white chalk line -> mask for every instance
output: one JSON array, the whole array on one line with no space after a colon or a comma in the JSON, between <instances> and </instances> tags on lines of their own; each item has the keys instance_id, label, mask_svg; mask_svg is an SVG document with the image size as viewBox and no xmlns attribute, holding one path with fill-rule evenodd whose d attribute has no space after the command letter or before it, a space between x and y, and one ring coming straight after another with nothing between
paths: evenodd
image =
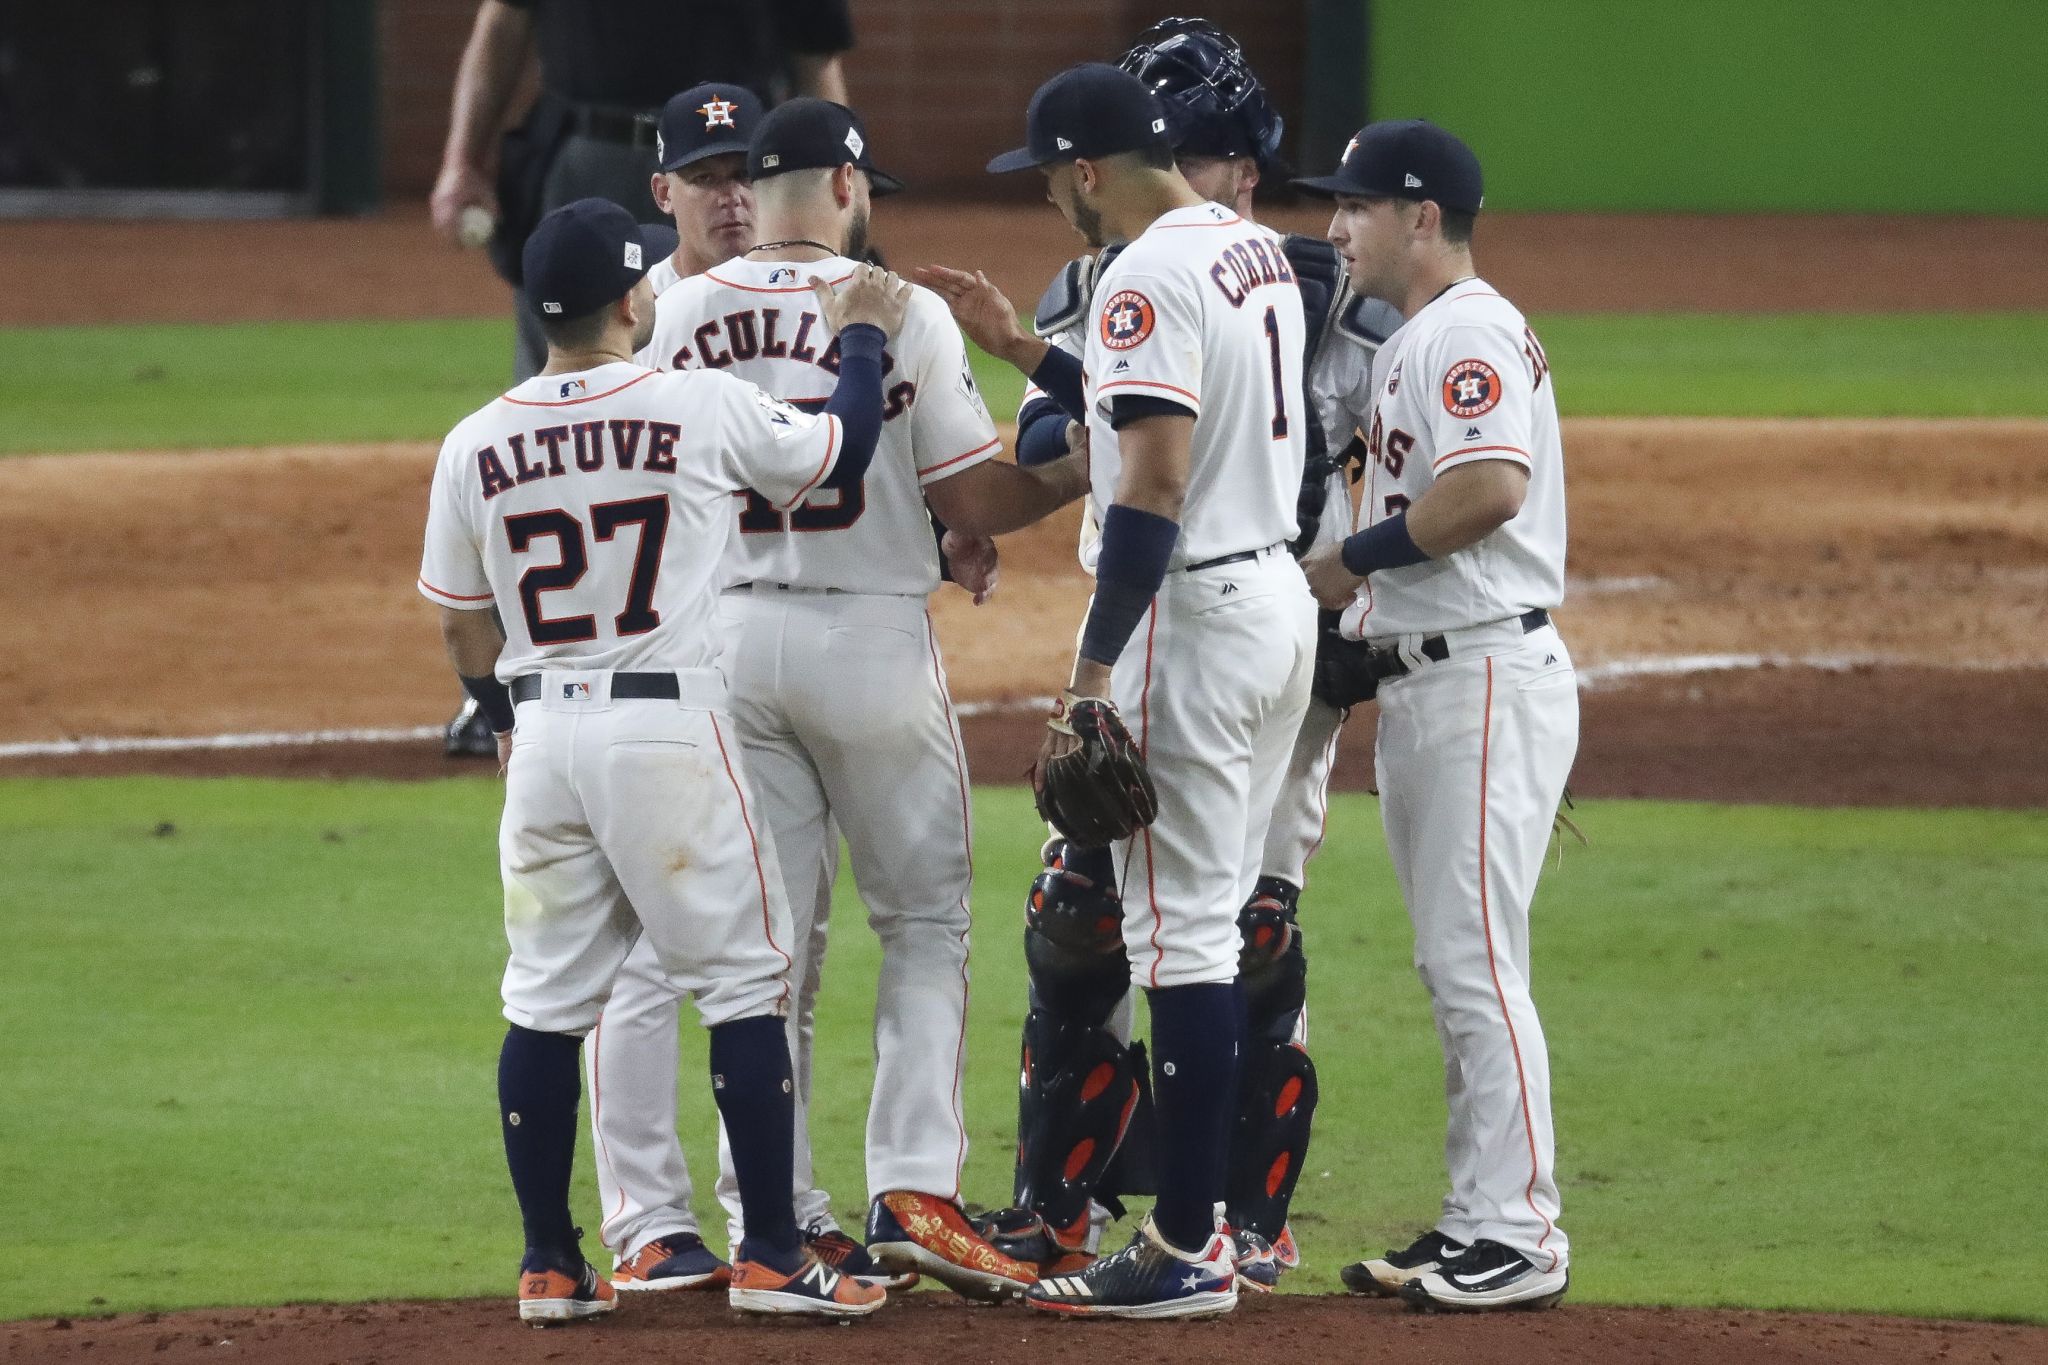
<instances>
[{"instance_id":1,"label":"white chalk line","mask_svg":"<svg viewBox=\"0 0 2048 1365\"><path fill-rule=\"evenodd\" d=\"M444 734L442 725L407 727L230 733L199 736L96 736L57 740L0 743L0 759L218 751L349 744L410 743L437 740ZM1592 689L1640 677L1664 677L1777 668L1845 672L1874 667L1938 667L1967 672L2048 670L2048 661L1956 661L1938 665L1905 656L1878 654L1806 655L1733 653L1642 657L1589 665L1578 669L1581 687ZM953 709L960 718L1040 712L1052 706L1052 697L961 702Z\"/></svg>"}]
</instances>

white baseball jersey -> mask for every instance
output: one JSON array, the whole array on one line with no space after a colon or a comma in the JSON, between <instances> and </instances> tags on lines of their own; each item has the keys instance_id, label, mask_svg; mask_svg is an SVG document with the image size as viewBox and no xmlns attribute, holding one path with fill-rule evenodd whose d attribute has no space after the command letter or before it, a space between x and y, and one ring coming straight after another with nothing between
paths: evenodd
<instances>
[{"instance_id":1,"label":"white baseball jersey","mask_svg":"<svg viewBox=\"0 0 2048 1365\"><path fill-rule=\"evenodd\" d=\"M547 666L599 670L699 668L717 662L711 623L736 491L751 489L782 507L794 506L830 472L840 444L837 419L801 412L730 376L711 373L665 374L619 361L579 373L534 376L463 420L444 442L435 472L419 588L431 601L461 610L497 606L508 637L496 670L503 681Z\"/></svg>"},{"instance_id":2,"label":"white baseball jersey","mask_svg":"<svg viewBox=\"0 0 2048 1365\"><path fill-rule=\"evenodd\" d=\"M1530 471L1529 489L1520 514L1475 544L1430 562L1373 573L1343 617L1343 631L1350 639L1465 629L1560 605L1563 598L1566 537L1562 450L1554 391L1545 354L1520 311L1479 278L1460 281L1419 310L1380 349L1373 367L1374 389L1367 433L1370 463L1359 512L1362 527L1404 511L1445 472L1468 462L1510 459Z\"/></svg>"},{"instance_id":3,"label":"white baseball jersey","mask_svg":"<svg viewBox=\"0 0 2048 1365\"><path fill-rule=\"evenodd\" d=\"M675 266L673 254L656 262L646 273L646 277L657 299L677 283L684 277Z\"/></svg>"},{"instance_id":4,"label":"white baseball jersey","mask_svg":"<svg viewBox=\"0 0 2048 1365\"><path fill-rule=\"evenodd\" d=\"M1215 203L1203 203L1164 214L1115 258L1096 284L1083 363L1091 442L1091 510L1099 518L1114 501L1121 462L1109 418L1110 402L1121 394L1167 399L1196 413L1188 488L1172 568L1290 540L1297 532L1295 510L1305 449L1301 408L1304 325L1299 289L1276 234Z\"/></svg>"},{"instance_id":5,"label":"white baseball jersey","mask_svg":"<svg viewBox=\"0 0 2048 1365\"><path fill-rule=\"evenodd\" d=\"M969 370L964 342L943 301L929 290L914 287L907 317L885 354L883 428L873 463L861 488L816 492L786 515L761 496L747 499L737 518L740 535L728 554L729 580L913 596L926 596L940 585L937 545L921 488L998 455L1001 444ZM735 259L678 284L659 299L651 356L668 368L726 370L806 408L821 406L837 381L837 339L818 314L808 279L814 275L840 285L857 264L842 257L798 264Z\"/></svg>"}]
</instances>

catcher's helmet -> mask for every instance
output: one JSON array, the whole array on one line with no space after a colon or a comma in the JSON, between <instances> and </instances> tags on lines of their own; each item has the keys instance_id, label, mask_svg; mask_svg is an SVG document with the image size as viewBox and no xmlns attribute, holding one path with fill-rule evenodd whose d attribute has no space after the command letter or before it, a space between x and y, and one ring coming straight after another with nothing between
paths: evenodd
<instances>
[{"instance_id":1,"label":"catcher's helmet","mask_svg":"<svg viewBox=\"0 0 2048 1365\"><path fill-rule=\"evenodd\" d=\"M1198 156L1252 156L1263 171L1276 166L1285 120L1270 106L1264 87L1248 65L1237 39L1207 19L1174 17L1161 20L1140 34L1118 64L1154 90L1169 114L1179 153Z\"/></svg>"}]
</instances>

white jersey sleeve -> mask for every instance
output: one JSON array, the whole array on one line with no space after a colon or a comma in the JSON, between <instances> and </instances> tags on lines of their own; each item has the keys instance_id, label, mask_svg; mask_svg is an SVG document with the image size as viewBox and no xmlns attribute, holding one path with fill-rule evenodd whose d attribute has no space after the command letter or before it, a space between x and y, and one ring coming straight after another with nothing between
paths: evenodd
<instances>
[{"instance_id":1,"label":"white jersey sleeve","mask_svg":"<svg viewBox=\"0 0 2048 1365\"><path fill-rule=\"evenodd\" d=\"M1436 386L1435 394L1424 399L1432 429L1425 448L1431 452L1429 473L1432 479L1460 465L1485 460L1508 460L1530 468L1533 385L1521 338L1485 323L1466 323L1445 328L1434 337L1425 357L1425 373Z\"/></svg>"},{"instance_id":2,"label":"white jersey sleeve","mask_svg":"<svg viewBox=\"0 0 2048 1365\"><path fill-rule=\"evenodd\" d=\"M1185 282L1156 275L1118 274L1093 311L1095 332L1093 357L1100 370L1096 390L1099 408L1106 416L1112 399L1127 394L1169 400L1200 416L1203 373L1203 318L1199 301L1189 296Z\"/></svg>"},{"instance_id":3,"label":"white jersey sleeve","mask_svg":"<svg viewBox=\"0 0 2048 1365\"><path fill-rule=\"evenodd\" d=\"M715 384L721 420L719 450L736 490L751 488L785 511L803 499L829 474L840 453L843 433L839 420L829 414L808 414L772 396L755 385L717 371L703 371L704 377Z\"/></svg>"},{"instance_id":4,"label":"white jersey sleeve","mask_svg":"<svg viewBox=\"0 0 2048 1365\"><path fill-rule=\"evenodd\" d=\"M461 427L449 436L438 457L431 489L423 555L418 581L420 593L439 605L459 610L481 610L492 606L495 598L488 578L469 491L472 483L461 463Z\"/></svg>"},{"instance_id":5,"label":"white jersey sleeve","mask_svg":"<svg viewBox=\"0 0 2048 1365\"><path fill-rule=\"evenodd\" d=\"M921 289L914 294L898 352L913 358L916 391L909 412L913 450L917 457L916 475L920 486L951 476L997 455L1001 444L969 363L964 339L940 296Z\"/></svg>"}]
</instances>

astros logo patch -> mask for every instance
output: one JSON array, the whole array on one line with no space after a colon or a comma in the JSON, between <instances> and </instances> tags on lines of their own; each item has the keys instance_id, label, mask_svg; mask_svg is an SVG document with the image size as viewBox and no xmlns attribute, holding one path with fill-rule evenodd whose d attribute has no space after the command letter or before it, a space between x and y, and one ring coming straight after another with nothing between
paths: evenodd
<instances>
[{"instance_id":1,"label":"astros logo patch","mask_svg":"<svg viewBox=\"0 0 2048 1365\"><path fill-rule=\"evenodd\" d=\"M695 111L704 116L706 131L722 126L727 127L736 127L732 112L738 107L736 103L719 98L714 98Z\"/></svg>"},{"instance_id":2,"label":"astros logo patch","mask_svg":"<svg viewBox=\"0 0 2048 1365\"><path fill-rule=\"evenodd\" d=\"M1473 418L1490 411L1497 403L1501 395L1501 383L1495 370L1483 360L1468 359L1455 363L1445 376L1442 393L1445 407L1452 415L1462 418Z\"/></svg>"},{"instance_id":3,"label":"astros logo patch","mask_svg":"<svg viewBox=\"0 0 2048 1365\"><path fill-rule=\"evenodd\" d=\"M1153 307L1143 294L1134 290L1122 290L1111 296L1104 308L1101 321L1102 342L1112 350L1127 350L1144 342L1152 332L1156 321Z\"/></svg>"}]
</instances>

